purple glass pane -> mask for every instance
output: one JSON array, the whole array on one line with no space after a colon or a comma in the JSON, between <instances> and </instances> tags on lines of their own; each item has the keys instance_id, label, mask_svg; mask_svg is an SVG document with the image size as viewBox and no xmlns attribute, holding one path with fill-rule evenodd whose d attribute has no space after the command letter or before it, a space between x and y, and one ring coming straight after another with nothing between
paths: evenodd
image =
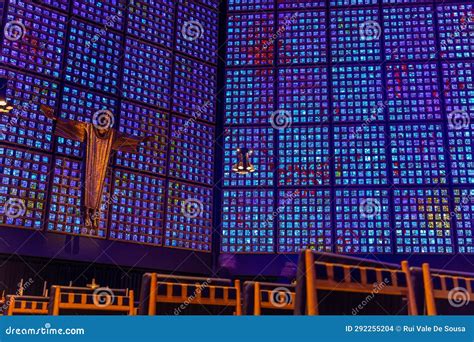
<instances>
[{"instance_id":1,"label":"purple glass pane","mask_svg":"<svg viewBox=\"0 0 474 342\"><path fill-rule=\"evenodd\" d=\"M43 226L46 204L47 188L49 180L49 172L50 156L31 152L19 149L14 149L0 146L0 225L18 228L23 228L41 230Z\"/></svg>"},{"instance_id":2,"label":"purple glass pane","mask_svg":"<svg viewBox=\"0 0 474 342\"><path fill-rule=\"evenodd\" d=\"M116 165L133 169L137 171L146 171L155 174L164 175L166 166L166 158L168 137L167 132L169 115L155 109L151 109L143 106L127 102L122 102L120 115L119 132L130 137L139 137L141 138L150 137L149 141L140 144L136 153L117 151L116 156Z\"/></svg>"},{"instance_id":3,"label":"purple glass pane","mask_svg":"<svg viewBox=\"0 0 474 342\"><path fill-rule=\"evenodd\" d=\"M110 233L110 239L131 242L155 245L162 245L162 240L163 219L164 203L164 191L165 181L162 179L138 173L134 173L120 170L115 171L113 194L114 200L112 205Z\"/></svg>"},{"instance_id":4,"label":"purple glass pane","mask_svg":"<svg viewBox=\"0 0 474 342\"><path fill-rule=\"evenodd\" d=\"M210 252L212 240L212 189L172 181L169 185L168 194L168 207L167 211L164 246L171 247L196 250Z\"/></svg>"},{"instance_id":5,"label":"purple glass pane","mask_svg":"<svg viewBox=\"0 0 474 342\"><path fill-rule=\"evenodd\" d=\"M214 127L198 122L191 119L186 119L173 116L171 129L173 133L170 147L169 170L168 175L179 178L196 182L212 185L213 181L213 171L214 153L212 146L214 146Z\"/></svg>"}]
</instances>

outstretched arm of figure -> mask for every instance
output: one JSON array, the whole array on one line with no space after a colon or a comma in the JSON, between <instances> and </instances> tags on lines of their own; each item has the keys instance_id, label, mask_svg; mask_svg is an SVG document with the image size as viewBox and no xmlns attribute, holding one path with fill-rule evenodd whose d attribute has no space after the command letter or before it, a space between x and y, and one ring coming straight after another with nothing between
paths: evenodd
<instances>
[{"instance_id":1,"label":"outstretched arm of figure","mask_svg":"<svg viewBox=\"0 0 474 342\"><path fill-rule=\"evenodd\" d=\"M85 138L85 129L87 124L82 122L76 121L66 120L57 118L54 114L54 110L49 106L41 105L40 109L44 114L48 118L56 122L55 134L64 138L78 141L83 142Z\"/></svg>"},{"instance_id":2,"label":"outstretched arm of figure","mask_svg":"<svg viewBox=\"0 0 474 342\"><path fill-rule=\"evenodd\" d=\"M118 133L116 138L115 139L112 147L114 150L118 150L123 152L136 153L140 144L145 143L149 141L153 141L155 139L154 136L138 137L132 137L126 136L120 133Z\"/></svg>"}]
</instances>

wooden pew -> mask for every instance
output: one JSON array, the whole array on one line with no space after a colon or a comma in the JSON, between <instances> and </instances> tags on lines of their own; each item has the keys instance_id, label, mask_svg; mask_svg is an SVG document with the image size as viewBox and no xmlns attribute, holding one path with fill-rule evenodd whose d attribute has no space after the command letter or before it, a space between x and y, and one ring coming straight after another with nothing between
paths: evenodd
<instances>
[{"instance_id":1,"label":"wooden pew","mask_svg":"<svg viewBox=\"0 0 474 342\"><path fill-rule=\"evenodd\" d=\"M135 315L134 298L133 290L101 288L62 286L53 286L52 288L48 311L49 315L78 314L92 314L96 315L100 314L117 315Z\"/></svg>"},{"instance_id":2,"label":"wooden pew","mask_svg":"<svg viewBox=\"0 0 474 342\"><path fill-rule=\"evenodd\" d=\"M146 273L143 277L140 298L140 304L139 313L143 315L172 314L176 315L185 314L222 314L224 310L228 314L241 315L241 296L240 281L236 280L234 285L229 279L191 277L179 276L151 273ZM217 309L216 313L211 311Z\"/></svg>"},{"instance_id":3,"label":"wooden pew","mask_svg":"<svg viewBox=\"0 0 474 342\"><path fill-rule=\"evenodd\" d=\"M295 285L263 282L246 281L244 284L244 307L243 312L245 315L280 314L292 315L294 311L295 293L296 288Z\"/></svg>"},{"instance_id":4,"label":"wooden pew","mask_svg":"<svg viewBox=\"0 0 474 342\"><path fill-rule=\"evenodd\" d=\"M474 315L474 274L459 272L432 270L427 262L422 265L423 280L425 297L425 307L427 315L447 314L458 315L463 314Z\"/></svg>"},{"instance_id":5,"label":"wooden pew","mask_svg":"<svg viewBox=\"0 0 474 342\"><path fill-rule=\"evenodd\" d=\"M338 256L328 253L320 253L309 250L301 251L298 269L295 314L301 314L316 315L320 314L318 296L318 291L327 291L331 293L366 294L372 298L376 295L393 296L407 301L408 314L413 315L418 314L410 270L407 262L402 262L401 266L370 260L350 257Z\"/></svg>"},{"instance_id":6,"label":"wooden pew","mask_svg":"<svg viewBox=\"0 0 474 342\"><path fill-rule=\"evenodd\" d=\"M48 315L48 309L49 297L39 296L30 296L12 295L8 295L6 298L5 304L7 308L6 311L6 315L10 316L15 315Z\"/></svg>"}]
</instances>

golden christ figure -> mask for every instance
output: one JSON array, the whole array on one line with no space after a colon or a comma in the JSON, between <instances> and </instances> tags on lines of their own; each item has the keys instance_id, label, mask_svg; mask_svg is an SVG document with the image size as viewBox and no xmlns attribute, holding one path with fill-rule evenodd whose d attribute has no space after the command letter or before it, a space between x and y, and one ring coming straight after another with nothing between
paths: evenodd
<instances>
[{"instance_id":1,"label":"golden christ figure","mask_svg":"<svg viewBox=\"0 0 474 342\"><path fill-rule=\"evenodd\" d=\"M151 136L140 138L128 137L118 132L113 127L113 114L108 110L99 111L94 114L93 123L90 123L60 119L55 116L53 109L45 105L41 105L40 110L49 118L55 121L56 124L54 134L67 139L76 140L81 142L85 142L85 158L86 166L83 170L84 188L85 189L83 197L84 221L87 228L96 229L98 226L100 215L100 209L106 173L112 150L119 150L125 152L137 152L139 144L151 140Z\"/></svg>"}]
</instances>

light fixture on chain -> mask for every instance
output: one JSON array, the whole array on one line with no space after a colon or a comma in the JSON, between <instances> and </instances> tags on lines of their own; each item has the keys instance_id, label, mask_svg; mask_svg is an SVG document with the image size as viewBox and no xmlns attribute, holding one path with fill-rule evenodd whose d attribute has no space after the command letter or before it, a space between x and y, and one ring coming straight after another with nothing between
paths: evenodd
<instances>
[{"instance_id":1,"label":"light fixture on chain","mask_svg":"<svg viewBox=\"0 0 474 342\"><path fill-rule=\"evenodd\" d=\"M1 77L0 80L0 113L7 113L13 109L13 107L12 106L8 104L7 93L8 78Z\"/></svg>"},{"instance_id":2,"label":"light fixture on chain","mask_svg":"<svg viewBox=\"0 0 474 342\"><path fill-rule=\"evenodd\" d=\"M251 162L250 158L253 153L253 151L246 148L238 148L237 151L237 159L238 157L237 163L235 163L232 167L232 171L242 175L245 175L249 173L253 173L255 170L255 168Z\"/></svg>"}]
</instances>

